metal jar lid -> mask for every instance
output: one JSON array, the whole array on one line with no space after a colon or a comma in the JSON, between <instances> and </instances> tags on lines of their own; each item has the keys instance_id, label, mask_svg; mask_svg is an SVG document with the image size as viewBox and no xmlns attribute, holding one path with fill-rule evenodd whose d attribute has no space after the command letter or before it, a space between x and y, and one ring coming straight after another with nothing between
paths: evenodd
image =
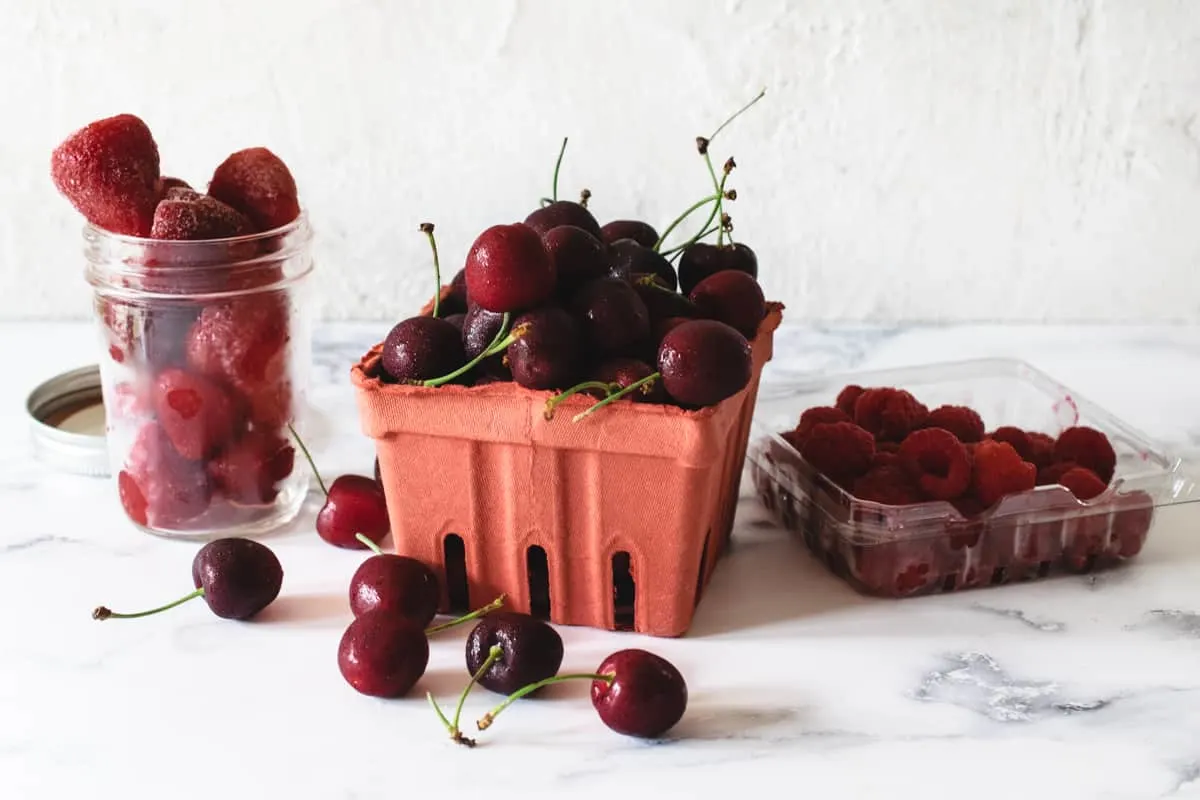
<instances>
[{"instance_id":1,"label":"metal jar lid","mask_svg":"<svg viewBox=\"0 0 1200 800\"><path fill-rule=\"evenodd\" d=\"M40 460L58 469L78 474L103 477L110 474L106 437L105 413L99 367L92 365L67 372L50 379L35 388L28 397L27 404L35 455Z\"/></svg>"}]
</instances>

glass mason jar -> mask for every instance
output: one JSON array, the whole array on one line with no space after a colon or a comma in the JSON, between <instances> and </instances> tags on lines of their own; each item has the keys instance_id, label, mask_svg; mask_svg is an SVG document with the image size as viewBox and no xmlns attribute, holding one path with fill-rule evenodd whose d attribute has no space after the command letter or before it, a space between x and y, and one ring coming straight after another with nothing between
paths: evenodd
<instances>
[{"instance_id":1,"label":"glass mason jar","mask_svg":"<svg viewBox=\"0 0 1200 800\"><path fill-rule=\"evenodd\" d=\"M103 351L100 360L109 457L121 506L134 524L150 533L192 539L267 533L296 517L308 488L308 472L298 461L294 433L304 436L311 357L311 312L305 296L306 280L313 268L310 226L303 215L287 225L269 232L219 240L169 241L120 236L89 226L84 233L88 280L94 290L94 309Z\"/></svg>"}]
</instances>

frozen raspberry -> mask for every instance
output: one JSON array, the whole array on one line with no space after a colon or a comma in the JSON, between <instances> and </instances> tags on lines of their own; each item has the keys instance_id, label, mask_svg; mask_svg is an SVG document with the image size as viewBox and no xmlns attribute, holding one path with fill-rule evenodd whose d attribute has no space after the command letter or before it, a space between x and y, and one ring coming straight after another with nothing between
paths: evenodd
<instances>
[{"instance_id":1,"label":"frozen raspberry","mask_svg":"<svg viewBox=\"0 0 1200 800\"><path fill-rule=\"evenodd\" d=\"M906 472L898 466L875 466L853 483L851 493L860 500L898 506L908 505L921 502L922 498Z\"/></svg>"},{"instance_id":2,"label":"frozen raspberry","mask_svg":"<svg viewBox=\"0 0 1200 800\"><path fill-rule=\"evenodd\" d=\"M1062 431L1055 444L1054 453L1054 460L1059 462L1072 461L1093 471L1106 483L1111 481L1115 472L1116 454L1106 435L1094 429L1082 426L1076 426Z\"/></svg>"},{"instance_id":3,"label":"frozen raspberry","mask_svg":"<svg viewBox=\"0 0 1200 800\"><path fill-rule=\"evenodd\" d=\"M907 391L891 388L876 388L865 390L855 403L854 419L857 424L881 440L901 441L913 430L923 423L928 413L927 409L921 404Z\"/></svg>"},{"instance_id":4,"label":"frozen raspberry","mask_svg":"<svg viewBox=\"0 0 1200 800\"><path fill-rule=\"evenodd\" d=\"M231 502L241 505L260 505L272 503L278 495L277 484L293 472L296 451L287 440L276 434L265 431L250 431L239 441L208 464L207 470L216 488Z\"/></svg>"},{"instance_id":5,"label":"frozen raspberry","mask_svg":"<svg viewBox=\"0 0 1200 800\"><path fill-rule=\"evenodd\" d=\"M1107 486L1095 473L1086 468L1077 466L1066 471L1056 481L1070 490L1077 499L1084 501L1092 499L1106 491Z\"/></svg>"},{"instance_id":6,"label":"frozen raspberry","mask_svg":"<svg viewBox=\"0 0 1200 800\"><path fill-rule=\"evenodd\" d=\"M976 497L987 509L996 504L1005 496L1034 488L1038 470L1031 464L1024 461L1013 447L1006 442L982 441L974 448L973 490Z\"/></svg>"},{"instance_id":7,"label":"frozen raspberry","mask_svg":"<svg viewBox=\"0 0 1200 800\"><path fill-rule=\"evenodd\" d=\"M971 484L972 468L970 458L964 445L950 432L940 428L924 428L908 435L901 444L899 455L902 464L926 495L937 500L951 500L965 493Z\"/></svg>"},{"instance_id":8,"label":"frozen raspberry","mask_svg":"<svg viewBox=\"0 0 1200 800\"><path fill-rule=\"evenodd\" d=\"M292 222L300 213L296 184L292 175L284 162L268 149L260 147L234 152L215 171L209 186L208 194L242 212L262 231L272 230Z\"/></svg>"},{"instance_id":9,"label":"frozen raspberry","mask_svg":"<svg viewBox=\"0 0 1200 800\"><path fill-rule=\"evenodd\" d=\"M849 416L853 418L857 400L865 391L863 387L856 385L848 385L842 389L836 397L835 406Z\"/></svg>"},{"instance_id":10,"label":"frozen raspberry","mask_svg":"<svg viewBox=\"0 0 1200 800\"><path fill-rule=\"evenodd\" d=\"M1028 456L1023 456L1040 469L1049 465L1053 462L1054 458L1053 454L1055 442L1054 438L1044 433L1027 431L1030 450Z\"/></svg>"},{"instance_id":11,"label":"frozen raspberry","mask_svg":"<svg viewBox=\"0 0 1200 800\"><path fill-rule=\"evenodd\" d=\"M211 487L204 469L199 463L185 459L176 452L164 431L157 423L149 422L141 428L122 471L118 474L118 490L123 507L131 520L140 525L155 527L173 527L196 517L206 511L211 498Z\"/></svg>"},{"instance_id":12,"label":"frozen raspberry","mask_svg":"<svg viewBox=\"0 0 1200 800\"><path fill-rule=\"evenodd\" d=\"M250 406L253 423L271 428L279 427L290 418L291 391L287 381L289 329L285 303L282 298L269 293L243 297L206 307L190 331L187 342L187 363L198 372L234 388L243 395Z\"/></svg>"},{"instance_id":13,"label":"frozen raspberry","mask_svg":"<svg viewBox=\"0 0 1200 800\"><path fill-rule=\"evenodd\" d=\"M803 441L815 425L827 423L846 422L853 422L851 418L839 409L831 407L812 407L803 412L796 427L793 432L796 441Z\"/></svg>"},{"instance_id":14,"label":"frozen raspberry","mask_svg":"<svg viewBox=\"0 0 1200 800\"><path fill-rule=\"evenodd\" d=\"M152 238L167 240L203 240L220 239L250 234L255 232L251 222L242 214L219 200L184 189L171 189L155 209L151 233Z\"/></svg>"},{"instance_id":15,"label":"frozen raspberry","mask_svg":"<svg viewBox=\"0 0 1200 800\"><path fill-rule=\"evenodd\" d=\"M974 410L964 406L944 405L930 412L924 423L924 427L939 428L949 431L963 443L975 443L981 441L984 437L985 426L982 419Z\"/></svg>"},{"instance_id":16,"label":"frozen raspberry","mask_svg":"<svg viewBox=\"0 0 1200 800\"><path fill-rule=\"evenodd\" d=\"M160 374L155 384L153 402L158 420L167 437L180 455L189 460L202 460L214 454L230 440L233 434L237 416L233 402L222 387L204 377L176 369L168 369Z\"/></svg>"},{"instance_id":17,"label":"frozen raspberry","mask_svg":"<svg viewBox=\"0 0 1200 800\"><path fill-rule=\"evenodd\" d=\"M875 444L870 434L857 425L847 422L816 424L800 444L800 453L810 465L839 484L847 483L867 472L875 452Z\"/></svg>"},{"instance_id":18,"label":"frozen raspberry","mask_svg":"<svg viewBox=\"0 0 1200 800\"><path fill-rule=\"evenodd\" d=\"M149 234L158 197L159 153L150 131L142 120L130 114L123 114L94 122L72 134L53 151L51 159L51 177L56 187L91 224L113 233L143 237Z\"/></svg>"},{"instance_id":19,"label":"frozen raspberry","mask_svg":"<svg viewBox=\"0 0 1200 800\"><path fill-rule=\"evenodd\" d=\"M1043 468L1039 469L1036 481L1036 485L1042 486L1059 484L1063 475L1069 471L1079 466L1073 462L1063 462L1051 464Z\"/></svg>"}]
</instances>

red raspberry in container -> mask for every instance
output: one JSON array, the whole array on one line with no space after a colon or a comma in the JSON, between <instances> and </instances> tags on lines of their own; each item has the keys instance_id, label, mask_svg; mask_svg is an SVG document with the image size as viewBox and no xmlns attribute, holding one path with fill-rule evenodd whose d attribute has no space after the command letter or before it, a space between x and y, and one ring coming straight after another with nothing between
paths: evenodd
<instances>
[{"instance_id":1,"label":"red raspberry in container","mask_svg":"<svg viewBox=\"0 0 1200 800\"><path fill-rule=\"evenodd\" d=\"M802 442L815 425L825 423L854 422L846 413L835 407L812 407L803 412L796 427L792 432L796 441Z\"/></svg>"},{"instance_id":2,"label":"red raspberry in container","mask_svg":"<svg viewBox=\"0 0 1200 800\"><path fill-rule=\"evenodd\" d=\"M901 462L925 495L935 500L951 500L964 494L971 485L972 467L966 448L953 434L940 428L926 428L909 434L901 444L899 455Z\"/></svg>"},{"instance_id":3,"label":"red raspberry in container","mask_svg":"<svg viewBox=\"0 0 1200 800\"><path fill-rule=\"evenodd\" d=\"M848 385L841 390L837 396L835 402L835 406L842 411L849 417L853 417L857 400L865 391L863 387L856 385Z\"/></svg>"},{"instance_id":4,"label":"red raspberry in container","mask_svg":"<svg viewBox=\"0 0 1200 800\"><path fill-rule=\"evenodd\" d=\"M1058 478L1057 482L1069 489L1076 498L1082 501L1088 501L1102 494L1107 488L1107 484L1103 481L1093 472L1086 468L1077 466L1067 470Z\"/></svg>"},{"instance_id":5,"label":"red raspberry in container","mask_svg":"<svg viewBox=\"0 0 1200 800\"><path fill-rule=\"evenodd\" d=\"M875 451L875 443L870 434L857 425L847 422L816 424L799 446L801 454L811 466L841 486L848 483L869 471Z\"/></svg>"},{"instance_id":6,"label":"red raspberry in container","mask_svg":"<svg viewBox=\"0 0 1200 800\"><path fill-rule=\"evenodd\" d=\"M851 492L857 499L889 505L902 506L921 502L922 498L920 492L913 484L907 473L898 466L875 466L853 483Z\"/></svg>"},{"instance_id":7,"label":"red raspberry in container","mask_svg":"<svg viewBox=\"0 0 1200 800\"><path fill-rule=\"evenodd\" d=\"M1013 426L1001 426L985 436L990 440L1009 443L1024 460L1031 461L1032 444L1029 435L1023 429Z\"/></svg>"},{"instance_id":8,"label":"red raspberry in container","mask_svg":"<svg viewBox=\"0 0 1200 800\"><path fill-rule=\"evenodd\" d=\"M937 540L930 537L868 545L856 545L852 547L849 562L847 566L853 579L872 595L891 597L911 596L933 590L943 580Z\"/></svg>"},{"instance_id":9,"label":"red raspberry in container","mask_svg":"<svg viewBox=\"0 0 1200 800\"><path fill-rule=\"evenodd\" d=\"M1023 456L1040 469L1053 463L1055 438L1040 432L1027 431L1030 451L1028 456Z\"/></svg>"},{"instance_id":10,"label":"red raspberry in container","mask_svg":"<svg viewBox=\"0 0 1200 800\"><path fill-rule=\"evenodd\" d=\"M912 431L923 424L928 414L927 409L914 398L909 392L893 388L875 388L864 391L855 403L854 419L857 424L881 440L900 441Z\"/></svg>"},{"instance_id":11,"label":"red raspberry in container","mask_svg":"<svg viewBox=\"0 0 1200 800\"><path fill-rule=\"evenodd\" d=\"M1135 491L1128 494L1117 495L1113 500L1114 511L1112 516L1111 535L1105 554L1109 559L1120 560L1134 557L1142 550L1153 520L1154 513L1153 500L1146 492Z\"/></svg>"},{"instance_id":12,"label":"red raspberry in container","mask_svg":"<svg viewBox=\"0 0 1200 800\"><path fill-rule=\"evenodd\" d=\"M974 448L974 465L972 483L975 496L984 506L990 508L1006 496L1035 488L1037 471L1035 466L1024 461L1013 447L1007 443L991 441L982 441Z\"/></svg>"},{"instance_id":13,"label":"red raspberry in container","mask_svg":"<svg viewBox=\"0 0 1200 800\"><path fill-rule=\"evenodd\" d=\"M943 405L930 412L924 423L925 427L944 429L953 434L963 443L975 443L981 441L984 437L985 427L982 419L979 414L972 409L965 406Z\"/></svg>"},{"instance_id":14,"label":"red raspberry in container","mask_svg":"<svg viewBox=\"0 0 1200 800\"><path fill-rule=\"evenodd\" d=\"M1058 462L1070 461L1092 470L1106 483L1111 481L1115 472L1116 457L1115 452L1106 435L1099 431L1085 426L1076 426L1062 431L1056 441L1054 451L1054 460Z\"/></svg>"}]
</instances>

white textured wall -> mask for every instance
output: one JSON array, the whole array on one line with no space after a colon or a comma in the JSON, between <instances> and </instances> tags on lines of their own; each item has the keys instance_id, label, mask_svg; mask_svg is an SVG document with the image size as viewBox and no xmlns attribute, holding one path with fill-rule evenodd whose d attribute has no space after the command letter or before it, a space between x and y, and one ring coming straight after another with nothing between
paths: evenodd
<instances>
[{"instance_id":1,"label":"white textured wall","mask_svg":"<svg viewBox=\"0 0 1200 800\"><path fill-rule=\"evenodd\" d=\"M562 179L569 192L588 185L598 217L644 216L660 224L708 188L691 141L766 84L768 99L724 136L715 151L737 156L737 233L758 250L767 292L788 304L792 319L1200 320L1200 4L1194 0L910 0L824 0L820 2L651 0L349 1L334 2L0 0L0 110L0 316L82 316L89 309L78 256L78 219L53 193L47 174L48 151L64 134L94 118L128 110L146 118L158 137L165 170L201 183L228 151L261 143L281 153L295 170L319 234L320 283L326 317L400 318L429 293L428 251L416 228L423 219L436 222L449 271L457 268L474 235L491 223L521 219L545 191L560 136L572 137Z\"/></svg>"}]
</instances>

